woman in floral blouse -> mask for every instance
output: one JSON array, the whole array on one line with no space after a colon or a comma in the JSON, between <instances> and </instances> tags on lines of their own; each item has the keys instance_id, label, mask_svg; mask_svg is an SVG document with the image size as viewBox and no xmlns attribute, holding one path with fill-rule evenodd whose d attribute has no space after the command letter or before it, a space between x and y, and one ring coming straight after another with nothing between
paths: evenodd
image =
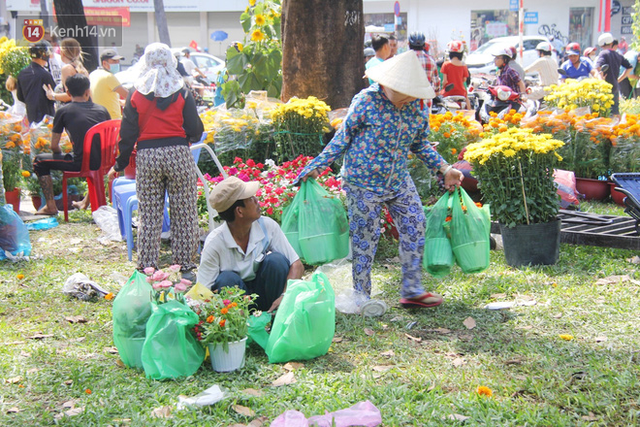
<instances>
[{"instance_id":1,"label":"woman in floral blouse","mask_svg":"<svg viewBox=\"0 0 640 427\"><path fill-rule=\"evenodd\" d=\"M451 167L432 147L427 138L429 132L428 111L422 109L422 99L434 98L435 94L413 51L408 51L366 71L367 77L377 82L355 96L342 126L320 155L307 165L297 179L316 178L318 171L344 155L344 165L341 172L348 208L353 259L353 278L355 291L366 300L360 307L363 315L381 315L387 310L384 301L370 300L371 284L370 272L380 235L380 213L385 203L399 231L400 246L399 250L403 276L400 302L405 307L432 307L442 303L442 297L436 293L424 291L421 283L423 250L425 239L425 219L422 204L407 168L408 153L412 152L433 170L443 173L445 187L451 190L460 185L464 175Z\"/></svg>"}]
</instances>

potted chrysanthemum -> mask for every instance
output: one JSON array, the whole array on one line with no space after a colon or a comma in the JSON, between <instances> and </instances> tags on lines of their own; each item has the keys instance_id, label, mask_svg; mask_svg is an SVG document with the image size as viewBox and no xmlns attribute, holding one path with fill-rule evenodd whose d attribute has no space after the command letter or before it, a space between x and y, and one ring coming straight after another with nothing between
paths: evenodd
<instances>
[{"instance_id":1,"label":"potted chrysanthemum","mask_svg":"<svg viewBox=\"0 0 640 427\"><path fill-rule=\"evenodd\" d=\"M559 252L560 230L561 223L557 216L559 205L556 186L553 178L554 166L561 158L556 151L565 144L561 141L556 140L549 134L533 134L531 129L510 128L506 131L468 146L464 158L474 166L474 173L478 179L485 202L490 203L493 219L499 222L505 250L505 256L508 264L513 266L554 264L557 260Z\"/></svg>"}]
</instances>

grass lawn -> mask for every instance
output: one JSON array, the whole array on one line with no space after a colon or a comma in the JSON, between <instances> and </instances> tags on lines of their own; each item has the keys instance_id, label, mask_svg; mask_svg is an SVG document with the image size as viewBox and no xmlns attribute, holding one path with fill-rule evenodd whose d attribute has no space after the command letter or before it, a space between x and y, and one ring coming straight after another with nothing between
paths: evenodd
<instances>
[{"instance_id":1,"label":"grass lawn","mask_svg":"<svg viewBox=\"0 0 640 427\"><path fill-rule=\"evenodd\" d=\"M309 416L342 409L368 399L381 410L384 426L480 425L485 426L569 426L586 425L623 426L640 425L640 325L639 266L628 261L639 253L616 249L562 245L559 262L554 267L513 269L506 265L502 251L491 251L491 268L477 275L465 275L457 268L446 278L438 281L424 275L425 287L443 294L446 302L436 309L404 310L398 304L401 273L393 245L382 245L374 270L374 283L391 309L380 319L337 314L335 341L327 355L307 362L293 371L297 382L279 387L270 385L291 367L269 364L262 350L251 347L245 368L235 373L216 374L206 362L194 376L174 381L148 381L142 372L123 368L113 349L110 301L84 302L66 297L60 292L66 278L79 271L114 292L135 268L126 258L126 243L99 244L99 232L87 213L73 212L70 222L51 230L31 232L34 257L30 262L0 262L1 404L0 425L130 426L179 425L227 426L238 424L266 425L286 409L297 409ZM208 408L175 411L178 395L192 396L217 383L228 391L228 398ZM535 305L520 305L508 311L490 311L483 308L489 302L514 300L523 303L535 301ZM622 210L611 205L585 204L584 211L622 215ZM170 419L152 417L153 409L166 406L174 407ZM476 388L486 385L493 393L491 397L477 395ZM256 413L250 417L238 413L236 404L249 408ZM69 323L69 316L82 316L87 323ZM629 276L620 280L600 280L613 276Z\"/></svg>"}]
</instances>

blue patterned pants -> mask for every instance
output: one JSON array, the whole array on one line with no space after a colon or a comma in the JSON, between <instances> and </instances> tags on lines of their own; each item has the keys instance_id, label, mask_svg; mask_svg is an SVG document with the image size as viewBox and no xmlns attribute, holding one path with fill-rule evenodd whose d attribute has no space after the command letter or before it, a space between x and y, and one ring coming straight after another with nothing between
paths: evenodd
<instances>
[{"instance_id":1,"label":"blue patterned pants","mask_svg":"<svg viewBox=\"0 0 640 427\"><path fill-rule=\"evenodd\" d=\"M345 191L350 225L350 234L353 254L352 269L354 288L358 292L370 295L371 291L371 269L381 232L381 213L383 204L386 204L398 230L399 236L399 255L402 266L402 282L401 297L410 298L422 295L424 291L421 283L423 254L425 239L425 218L421 202L412 179L408 177L404 187L397 191L390 190L381 196L367 190L343 182L343 187Z\"/></svg>"}]
</instances>

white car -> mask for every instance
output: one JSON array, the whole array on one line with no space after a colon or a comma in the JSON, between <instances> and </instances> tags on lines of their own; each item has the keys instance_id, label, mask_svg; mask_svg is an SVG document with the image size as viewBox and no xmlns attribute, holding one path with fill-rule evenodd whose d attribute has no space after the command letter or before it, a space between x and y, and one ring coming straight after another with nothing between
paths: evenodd
<instances>
[{"instance_id":1,"label":"white car","mask_svg":"<svg viewBox=\"0 0 640 427\"><path fill-rule=\"evenodd\" d=\"M503 49L513 46L519 50L520 42L519 36L510 36L491 39L476 50L467 55L465 62L469 70L470 74L496 74L496 69L493 54L498 52ZM539 57L538 53L535 49L538 44L542 42L550 42L545 36L523 36L523 57L522 66L526 68L534 62ZM557 55L554 51L551 56L557 60Z\"/></svg>"},{"instance_id":2,"label":"white car","mask_svg":"<svg viewBox=\"0 0 640 427\"><path fill-rule=\"evenodd\" d=\"M188 49L191 51L190 58L196 66L206 77L211 83L216 83L219 74L225 67L225 61L215 56L206 53L198 52ZM171 48L172 53L178 52L182 52L185 48Z\"/></svg>"}]
</instances>

